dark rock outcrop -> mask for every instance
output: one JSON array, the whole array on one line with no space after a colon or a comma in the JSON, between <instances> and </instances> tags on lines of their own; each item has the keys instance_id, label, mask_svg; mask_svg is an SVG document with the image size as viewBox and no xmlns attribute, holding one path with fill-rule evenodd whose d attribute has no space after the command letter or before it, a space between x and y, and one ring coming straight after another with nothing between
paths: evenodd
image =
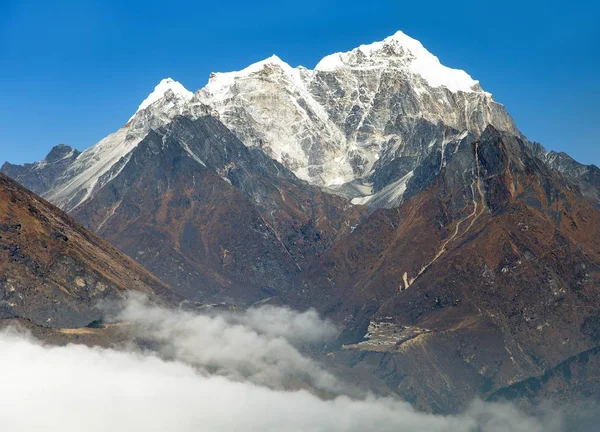
<instances>
[{"instance_id":1,"label":"dark rock outcrop","mask_svg":"<svg viewBox=\"0 0 600 432\"><path fill-rule=\"evenodd\" d=\"M344 327L342 341L359 362L367 362L378 370L385 366L384 378L393 389L422 408L446 411L461 410L474 396L491 394L516 382L541 375L567 360L598 345L597 318L600 305L600 248L600 212L582 196L581 191L534 154L529 144L520 138L488 128L479 139L465 140L449 150L448 163L430 185L396 209L377 209L350 234L339 240L299 279L302 289L291 291L284 300L299 307L313 305ZM369 328L380 329L369 339L363 339ZM407 338L401 336L408 332L417 336Z\"/></svg>"},{"instance_id":2,"label":"dark rock outcrop","mask_svg":"<svg viewBox=\"0 0 600 432\"><path fill-rule=\"evenodd\" d=\"M0 167L0 171L40 196L55 186L61 175L71 164L81 152L69 146L63 144L59 144L52 149L43 161L29 164L19 165L14 165L7 162Z\"/></svg>"}]
</instances>

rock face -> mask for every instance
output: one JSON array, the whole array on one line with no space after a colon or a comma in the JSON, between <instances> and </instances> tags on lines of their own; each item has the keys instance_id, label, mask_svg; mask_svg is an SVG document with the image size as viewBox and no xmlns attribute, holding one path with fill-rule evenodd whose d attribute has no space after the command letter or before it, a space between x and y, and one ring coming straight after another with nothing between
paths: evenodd
<instances>
[{"instance_id":1,"label":"rock face","mask_svg":"<svg viewBox=\"0 0 600 432\"><path fill-rule=\"evenodd\" d=\"M226 299L229 303L243 303L277 295L289 288L291 279L305 267L308 261L321 254L365 214L365 210L351 205L343 198L328 194L299 180L284 167L259 150L246 147L214 117L206 116L193 121L184 117L178 117L166 127L152 132L140 142L117 173L109 172L110 180L88 200L72 212L76 218L133 257L187 298L212 302Z\"/></svg>"},{"instance_id":2,"label":"rock face","mask_svg":"<svg viewBox=\"0 0 600 432\"><path fill-rule=\"evenodd\" d=\"M334 54L324 58L312 71L302 67L293 68L275 56L237 72L212 75L207 86L197 92L193 99L216 109L222 121L247 145L260 147L269 155L289 168L300 178L321 186L336 186L354 182L363 187L354 190L356 196L377 192L412 171L430 152L439 150L447 140L466 131L479 135L489 123L499 129L518 134L516 127L507 112L465 72L445 67L417 41L399 32L381 42L361 46L349 52Z\"/></svg>"},{"instance_id":3,"label":"rock face","mask_svg":"<svg viewBox=\"0 0 600 432\"><path fill-rule=\"evenodd\" d=\"M575 401L579 401L584 397L596 402L600 396L600 390L594 379L600 366L600 346L589 350L578 354L553 367L546 370L543 375L532 377L496 391L487 399L492 400L516 400L532 404L538 404L550 399L566 405Z\"/></svg>"},{"instance_id":4,"label":"rock face","mask_svg":"<svg viewBox=\"0 0 600 432\"><path fill-rule=\"evenodd\" d=\"M331 247L302 279L303 289L292 292L287 301L298 306L312 304L346 328L343 336L349 363L368 362L394 390L424 408L444 411L460 409L477 394L485 396L521 380L540 375L572 357L598 346L596 326L600 301L600 252L597 241L600 236L600 212L557 172L550 169L522 139L489 127L480 138L449 144L446 151L447 164L429 187L415 195L397 209L375 211L350 234ZM382 329L363 342L370 324Z\"/></svg>"},{"instance_id":5,"label":"rock face","mask_svg":"<svg viewBox=\"0 0 600 432\"><path fill-rule=\"evenodd\" d=\"M97 302L103 299L119 298L127 290L139 291L155 299L175 299L169 288L139 265L93 234L83 228L61 211L0 173L0 318L23 318L37 325L47 327L83 327L101 318L101 312L95 308Z\"/></svg>"},{"instance_id":6,"label":"rock face","mask_svg":"<svg viewBox=\"0 0 600 432\"><path fill-rule=\"evenodd\" d=\"M594 203L600 208L600 169L594 165L587 166L579 163L565 153L561 152L551 152L544 154L544 159L550 167L558 171L571 183L579 187L584 196L589 200Z\"/></svg>"}]
</instances>

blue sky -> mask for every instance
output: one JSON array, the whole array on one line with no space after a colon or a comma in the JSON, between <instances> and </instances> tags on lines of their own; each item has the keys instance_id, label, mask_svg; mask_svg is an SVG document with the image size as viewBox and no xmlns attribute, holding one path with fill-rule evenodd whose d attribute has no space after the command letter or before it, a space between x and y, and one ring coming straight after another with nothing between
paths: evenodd
<instances>
[{"instance_id":1,"label":"blue sky","mask_svg":"<svg viewBox=\"0 0 600 432\"><path fill-rule=\"evenodd\" d=\"M52 146L63 142L83 150L123 124L162 78L171 76L192 91L205 85L211 71L237 70L274 53L292 65L314 66L322 56L378 40L401 30L419 40L447 66L464 69L509 110L520 128L530 139L542 142L547 148L567 152L582 162L600 164L600 1L508 0L501 2L463 1L316 1L258 1L54 0L0 0L0 161L23 162L42 159Z\"/></svg>"}]
</instances>

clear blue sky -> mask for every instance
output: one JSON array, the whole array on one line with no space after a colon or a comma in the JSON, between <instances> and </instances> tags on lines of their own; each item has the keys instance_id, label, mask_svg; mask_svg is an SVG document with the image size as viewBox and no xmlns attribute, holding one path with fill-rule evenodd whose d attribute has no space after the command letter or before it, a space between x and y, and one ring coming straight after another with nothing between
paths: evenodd
<instances>
[{"instance_id":1,"label":"clear blue sky","mask_svg":"<svg viewBox=\"0 0 600 432\"><path fill-rule=\"evenodd\" d=\"M542 142L547 148L566 151L580 161L600 165L600 11L599 1L505 0L501 2L436 0L403 2L399 0L377 1L271 0L267 1L45 0L0 0L0 163L6 160L16 163L39 160L58 142L84 149L123 124L161 78L171 76L192 91L204 86L211 71L236 70L275 53L292 65L314 66L323 55L379 40L400 30L419 40L446 65L466 70L507 107L522 131L531 139Z\"/></svg>"}]
</instances>

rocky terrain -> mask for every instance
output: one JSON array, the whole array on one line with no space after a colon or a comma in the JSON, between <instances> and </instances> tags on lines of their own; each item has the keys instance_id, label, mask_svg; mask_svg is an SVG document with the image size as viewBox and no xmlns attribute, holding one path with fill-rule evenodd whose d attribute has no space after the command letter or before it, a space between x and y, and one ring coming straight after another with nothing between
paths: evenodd
<instances>
[{"instance_id":1,"label":"rocky terrain","mask_svg":"<svg viewBox=\"0 0 600 432\"><path fill-rule=\"evenodd\" d=\"M502 106L494 101L491 94L484 92L476 81L463 71L446 68L416 40L400 32L381 41L359 47L349 52L333 54L322 59L312 71L303 67L293 68L275 56L253 65L242 71L212 75L207 86L195 94L194 99L215 108L223 122L248 145L257 146L292 170L299 177L319 185L336 186L355 181L377 192L396 178L382 179L382 171L388 171L389 178L410 171L434 148L444 145L445 140L466 130L480 134L488 123L507 131L516 132L516 127Z\"/></svg>"},{"instance_id":2,"label":"rocky terrain","mask_svg":"<svg viewBox=\"0 0 600 432\"><path fill-rule=\"evenodd\" d=\"M71 212L77 219L133 257L187 298L207 302L245 303L273 296L289 288L292 278L344 234L366 214L366 209L353 206L341 197L328 194L299 180L284 167L257 149L248 149L214 117L206 116L195 120L179 116L166 127L152 132L139 144L116 174L90 199Z\"/></svg>"},{"instance_id":3,"label":"rocky terrain","mask_svg":"<svg viewBox=\"0 0 600 432\"><path fill-rule=\"evenodd\" d=\"M2 172L23 185L36 194L42 194L58 185L63 174L75 161L81 152L67 145L61 144L54 147L49 153L43 161L38 162L21 166L17 165L13 165L7 162L2 167Z\"/></svg>"},{"instance_id":4,"label":"rocky terrain","mask_svg":"<svg viewBox=\"0 0 600 432\"><path fill-rule=\"evenodd\" d=\"M161 302L176 301L170 288L135 262L95 235L85 229L61 211L0 173L0 319L20 318L38 326L54 328L75 328L88 326L101 319L102 313L95 307L100 300L119 298L128 290L140 292Z\"/></svg>"},{"instance_id":5,"label":"rocky terrain","mask_svg":"<svg viewBox=\"0 0 600 432\"><path fill-rule=\"evenodd\" d=\"M467 140L448 148L448 165L427 189L411 198L397 209L376 211L350 234L335 244L302 279L303 289L290 292L289 303L301 305L311 304L346 327L341 341L356 352L356 359L372 363L392 387L418 405L442 410L457 409L477 394L484 395L532 376L538 376L571 357L594 348L599 343L594 329L598 314L600 257L597 240L600 214L575 186L565 186L564 178L535 157L529 146L519 138L489 127L478 140ZM361 343L373 322L392 329L376 332Z\"/></svg>"}]
</instances>

